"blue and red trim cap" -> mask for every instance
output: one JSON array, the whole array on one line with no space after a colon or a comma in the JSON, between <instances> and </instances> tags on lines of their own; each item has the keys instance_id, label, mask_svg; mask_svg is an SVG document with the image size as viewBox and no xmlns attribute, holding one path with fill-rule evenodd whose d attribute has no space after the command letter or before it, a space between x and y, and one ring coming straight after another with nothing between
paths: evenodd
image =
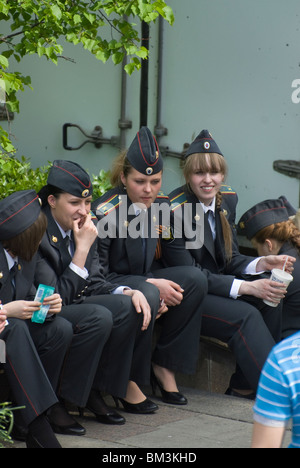
<instances>
[{"instance_id":1,"label":"blue and red trim cap","mask_svg":"<svg viewBox=\"0 0 300 468\"><path fill-rule=\"evenodd\" d=\"M263 201L255 205L244 213L241 217L238 223L238 233L245 236L250 240L262 229L270 225L286 221L289 219L289 213L285 205L285 199L280 198L278 199L271 199Z\"/></svg>"},{"instance_id":2,"label":"blue and red trim cap","mask_svg":"<svg viewBox=\"0 0 300 468\"><path fill-rule=\"evenodd\" d=\"M191 144L188 149L185 155L185 159L186 158L191 155L197 153L217 153L223 156L223 155L214 139L213 138L211 134L208 130L202 130L198 136L196 138Z\"/></svg>"},{"instance_id":3,"label":"blue and red trim cap","mask_svg":"<svg viewBox=\"0 0 300 468\"><path fill-rule=\"evenodd\" d=\"M159 173L163 168L163 161L157 142L155 138L152 134L148 127L142 127L136 135L129 148L127 154L127 158L131 165L139 172L143 174L150 175Z\"/></svg>"},{"instance_id":4,"label":"blue and red trim cap","mask_svg":"<svg viewBox=\"0 0 300 468\"><path fill-rule=\"evenodd\" d=\"M23 232L33 224L39 216L41 208L41 202L37 193L33 190L25 190L23 191L19 191L12 194L0 201L0 240L8 240Z\"/></svg>"},{"instance_id":5,"label":"blue and red trim cap","mask_svg":"<svg viewBox=\"0 0 300 468\"><path fill-rule=\"evenodd\" d=\"M80 165L76 163L71 161L59 160L55 160L49 172L47 183L56 187L60 189L77 197L84 198L92 195L93 191L92 183L88 174Z\"/></svg>"}]
</instances>

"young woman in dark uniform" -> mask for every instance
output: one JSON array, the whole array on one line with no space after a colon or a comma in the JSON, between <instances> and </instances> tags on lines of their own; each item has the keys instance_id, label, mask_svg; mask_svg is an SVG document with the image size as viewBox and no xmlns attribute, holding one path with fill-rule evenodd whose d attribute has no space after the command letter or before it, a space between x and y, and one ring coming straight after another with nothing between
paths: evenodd
<instances>
[{"instance_id":1,"label":"young woman in dark uniform","mask_svg":"<svg viewBox=\"0 0 300 468\"><path fill-rule=\"evenodd\" d=\"M287 292L282 302L282 331L281 338L284 339L300 330L300 316L299 312L300 304L300 232L295 223L295 216L296 212L286 200L284 196L277 199L266 200L257 204L245 212L240 219L238 225L238 230L242 235L246 235L256 249L259 255L284 255L296 258L296 262L294 263L293 280L288 287Z\"/></svg>"},{"instance_id":2,"label":"young woman in dark uniform","mask_svg":"<svg viewBox=\"0 0 300 468\"><path fill-rule=\"evenodd\" d=\"M190 146L186 153L183 170L186 184L176 189L169 195L173 207L174 221L177 210L184 210L186 204L192 207L191 225L196 225L196 209L200 204L203 210L204 242L202 247L192 249L186 248L186 242L191 240L185 237L186 229L182 229L183 237L170 240L165 247L165 258L168 265L194 265L206 274L208 282L208 294L202 303L203 315L201 334L215 337L229 344L235 355L238 364L246 377L245 382L240 372L233 376L228 393L237 395L248 394L256 390L261 369L273 345L280 339L281 321L281 307L274 308L266 306L261 299L281 301L285 293L280 284L255 276L264 271L283 266L286 256L274 256L258 258L247 257L239 253L235 229L235 214L237 202L237 194L229 187L224 185L227 169L226 161L215 141L207 130L203 130ZM288 258L287 267L290 270L295 259Z\"/></svg>"},{"instance_id":3,"label":"young woman in dark uniform","mask_svg":"<svg viewBox=\"0 0 300 468\"><path fill-rule=\"evenodd\" d=\"M47 223L45 216L42 214L38 196L32 189L15 193L0 202L0 299L8 322L6 326L1 321L0 338L6 345L6 362L4 366L15 404L25 408L17 412L18 420L26 433L26 444L28 448L59 448L60 446L47 419L47 414L53 410L58 411L59 404L55 393L64 357L72 339L73 333L69 323L57 315L61 310L61 297L56 293L43 302L50 304L49 314L51 317L43 324L38 324L31 322L32 313L40 309L40 302L34 301L35 291L33 284L36 261L36 253L40 241L45 231ZM69 424L75 423L72 418L63 413Z\"/></svg>"},{"instance_id":4,"label":"young woman in dark uniform","mask_svg":"<svg viewBox=\"0 0 300 468\"><path fill-rule=\"evenodd\" d=\"M79 165L70 161L56 160L50 170L47 185L40 192L45 206L43 210L48 220L47 231L40 245L39 254L44 261L41 271L37 270L37 275L45 276L54 274L56 287L63 300L62 316L73 324L76 340L84 342L86 332L94 329L94 322L106 321L110 317L110 333L103 336L95 331L94 339L90 341L90 351L83 355L80 347L73 349L63 370L58 392L59 396L83 408L87 408L94 413L99 421L110 424L122 424L126 421L122 416L107 407L99 391L104 391L120 399L126 411L137 413L152 413L159 408L145 396L138 386L147 383L150 363L152 331L151 309L143 294L139 291L128 288L127 285L111 283L105 280L97 251L97 231L90 212L92 195L92 186L89 174ZM81 378L71 386L70 382L75 369L81 373Z\"/></svg>"},{"instance_id":5,"label":"young woman in dark uniform","mask_svg":"<svg viewBox=\"0 0 300 468\"><path fill-rule=\"evenodd\" d=\"M107 281L124 284L142 290L150 304L154 302L148 294L155 289L162 303L157 307L161 332L152 357L153 372L152 379L153 387L158 385L161 391L163 400L172 404L187 404L187 399L178 390L175 378L175 372L194 373L199 353L199 337L201 321L200 305L207 291L207 284L204 275L196 269L188 267L163 269L160 263L162 234L168 231L169 221L165 224L161 208L166 208L169 215L169 199L161 193L163 161L156 140L147 127L143 127L137 134L127 152L120 155L115 164L112 177L115 188L93 203L93 210L99 218L98 228L99 234L98 248L100 259ZM111 232L101 232L101 226L107 224Z\"/></svg>"}]
</instances>

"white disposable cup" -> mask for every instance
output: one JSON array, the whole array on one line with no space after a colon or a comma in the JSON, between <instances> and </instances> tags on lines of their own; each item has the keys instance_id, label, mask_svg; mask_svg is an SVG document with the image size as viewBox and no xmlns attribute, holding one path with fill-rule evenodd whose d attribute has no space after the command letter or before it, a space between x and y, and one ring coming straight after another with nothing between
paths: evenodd
<instances>
[{"instance_id":1,"label":"white disposable cup","mask_svg":"<svg viewBox=\"0 0 300 468\"><path fill-rule=\"evenodd\" d=\"M292 280L293 282L293 276L285 271L281 269L273 269L271 273L271 275L270 279L273 281L284 284L287 288L289 285ZM271 302L266 300L263 300L264 303L272 307L277 307L278 303Z\"/></svg>"}]
</instances>

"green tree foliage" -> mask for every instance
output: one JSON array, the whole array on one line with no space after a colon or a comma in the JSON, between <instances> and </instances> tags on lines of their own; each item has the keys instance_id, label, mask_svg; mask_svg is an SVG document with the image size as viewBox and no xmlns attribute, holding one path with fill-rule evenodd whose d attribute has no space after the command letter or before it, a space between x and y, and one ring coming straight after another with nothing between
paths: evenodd
<instances>
[{"instance_id":1,"label":"green tree foliage","mask_svg":"<svg viewBox=\"0 0 300 468\"><path fill-rule=\"evenodd\" d=\"M46 166L34 168L31 167L30 160L23 156L20 160L14 156L11 156L7 154L0 154L0 167L1 181L0 200L5 198L16 191L33 189L38 193L42 187L47 184L48 172L53 163L49 162ZM112 187L110 181L110 173L100 169L99 175L90 175L93 186L93 198L97 199Z\"/></svg>"},{"instance_id":2,"label":"green tree foliage","mask_svg":"<svg viewBox=\"0 0 300 468\"><path fill-rule=\"evenodd\" d=\"M24 56L35 54L57 64L59 58L63 58L63 47L60 42L64 40L75 45L80 44L96 58L104 63L110 59L116 64L121 63L124 57L128 56L128 62L125 67L126 71L130 74L141 68L141 60L148 58L148 50L141 45L138 29L134 21L154 22L160 15L172 25L174 18L172 10L163 0L63 0L0 0L0 20L2 24L5 20L10 30L6 35L0 33L0 91L4 91L7 109L13 112L19 112L18 91L23 91L25 86L30 86L31 78L9 70L9 60L12 56L19 63ZM9 139L9 135L0 126L0 150L10 153L15 149Z\"/></svg>"},{"instance_id":3,"label":"green tree foliage","mask_svg":"<svg viewBox=\"0 0 300 468\"><path fill-rule=\"evenodd\" d=\"M12 430L14 421L13 411L18 410L23 408L25 407L11 407L9 403L1 403L0 406L0 448L4 447L3 446L2 442L5 442L12 443L12 438L11 440L10 434Z\"/></svg>"}]
</instances>

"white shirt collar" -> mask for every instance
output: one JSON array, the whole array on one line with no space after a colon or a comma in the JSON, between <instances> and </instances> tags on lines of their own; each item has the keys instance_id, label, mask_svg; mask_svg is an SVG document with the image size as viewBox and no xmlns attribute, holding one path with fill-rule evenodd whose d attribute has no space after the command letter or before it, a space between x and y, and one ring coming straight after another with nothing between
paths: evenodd
<instances>
[{"instance_id":1,"label":"white shirt collar","mask_svg":"<svg viewBox=\"0 0 300 468\"><path fill-rule=\"evenodd\" d=\"M71 235L72 230L71 232L71 230L65 231L62 229L58 222L54 219L54 220L56 223L58 227L60 232L62 234L63 240L68 234L69 238Z\"/></svg>"},{"instance_id":2,"label":"white shirt collar","mask_svg":"<svg viewBox=\"0 0 300 468\"><path fill-rule=\"evenodd\" d=\"M14 258L7 252L8 251L4 249L4 252L7 260L8 266L9 271L15 264L16 263L18 263L18 257L14 257Z\"/></svg>"},{"instance_id":3,"label":"white shirt collar","mask_svg":"<svg viewBox=\"0 0 300 468\"><path fill-rule=\"evenodd\" d=\"M132 203L133 209L134 207L135 214L136 216L141 213L142 209L141 206L137 205L139 204ZM147 211L147 208L142 210L145 212Z\"/></svg>"},{"instance_id":4,"label":"white shirt collar","mask_svg":"<svg viewBox=\"0 0 300 468\"><path fill-rule=\"evenodd\" d=\"M204 203L200 202L201 206L202 205L204 213L209 212L207 211L212 211L213 215L215 215L215 205L216 201L215 196L214 198L210 205L204 205Z\"/></svg>"}]
</instances>

